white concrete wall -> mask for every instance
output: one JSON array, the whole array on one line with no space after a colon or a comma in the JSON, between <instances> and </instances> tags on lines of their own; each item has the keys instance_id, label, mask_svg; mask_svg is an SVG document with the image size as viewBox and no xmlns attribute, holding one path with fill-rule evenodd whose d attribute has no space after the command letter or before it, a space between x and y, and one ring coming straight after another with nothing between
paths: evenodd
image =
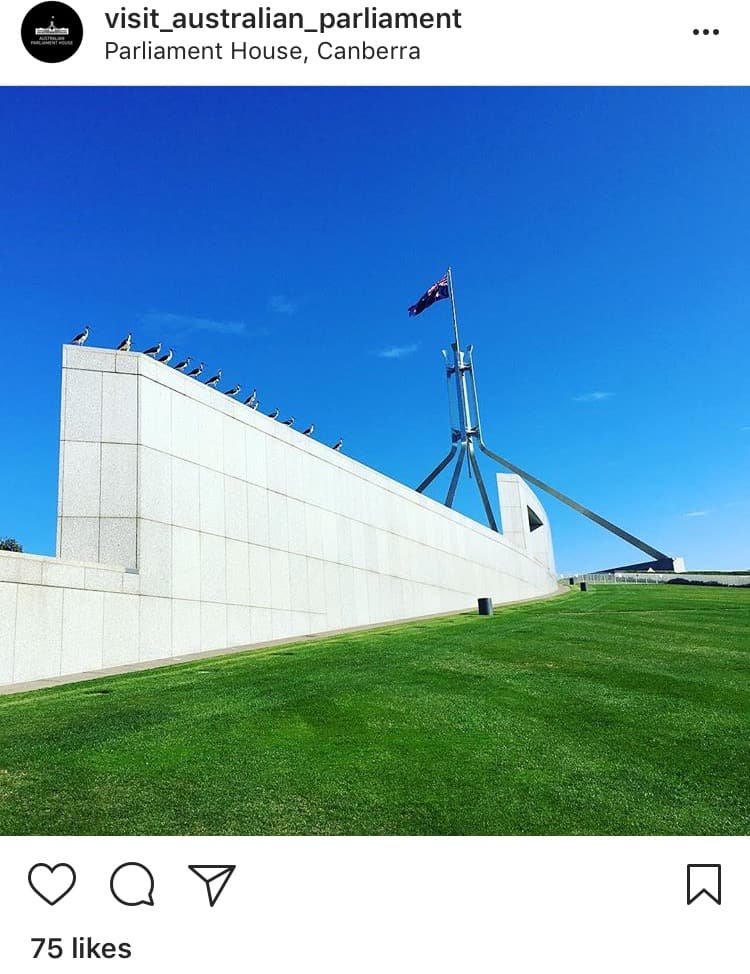
<instances>
[{"instance_id":1,"label":"white concrete wall","mask_svg":"<svg viewBox=\"0 0 750 974\"><path fill-rule=\"evenodd\" d=\"M514 474L497 474L497 483L502 519L503 537L522 551L526 553L551 573L555 574L555 564L551 533L546 512L539 499L526 482ZM530 521L531 511L542 524L532 528Z\"/></svg>"},{"instance_id":2,"label":"white concrete wall","mask_svg":"<svg viewBox=\"0 0 750 974\"><path fill-rule=\"evenodd\" d=\"M542 559L536 547L521 546L348 458L142 355L67 346L64 351L57 559L0 554L0 683L28 681L105 667L472 607L479 596L491 596L496 603L534 597L556 591L551 545Z\"/></svg>"}]
</instances>

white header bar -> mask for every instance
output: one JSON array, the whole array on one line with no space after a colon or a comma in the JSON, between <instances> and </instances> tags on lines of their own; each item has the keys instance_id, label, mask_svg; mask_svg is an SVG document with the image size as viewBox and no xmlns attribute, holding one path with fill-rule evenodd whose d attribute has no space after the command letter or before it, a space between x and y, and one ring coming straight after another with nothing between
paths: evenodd
<instances>
[{"instance_id":1,"label":"white header bar","mask_svg":"<svg viewBox=\"0 0 750 974\"><path fill-rule=\"evenodd\" d=\"M599 0L534 0L491 4L484 0L421 0L368 4L353 0L295 0L283 5L201 2L120 3L115 0L70 0L83 25L83 43L72 57L59 63L43 63L28 53L21 39L21 23L34 4L29 0L6 0L0 13L0 82L7 85L619 85L623 84L738 85L750 83L750 6L731 1L631 0L627 3L603 3Z\"/></svg>"}]
</instances>

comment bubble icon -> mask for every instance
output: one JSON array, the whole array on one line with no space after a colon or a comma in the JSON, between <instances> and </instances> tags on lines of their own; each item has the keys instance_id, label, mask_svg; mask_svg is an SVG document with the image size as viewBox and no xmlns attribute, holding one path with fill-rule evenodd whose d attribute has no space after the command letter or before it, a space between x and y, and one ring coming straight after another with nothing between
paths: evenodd
<instances>
[{"instance_id":1,"label":"comment bubble icon","mask_svg":"<svg viewBox=\"0 0 750 974\"><path fill-rule=\"evenodd\" d=\"M112 874L110 881L110 887L112 894L117 901L126 906L154 905L153 893L154 889L154 877L148 868L141 863L133 862L126 862L117 867Z\"/></svg>"}]
</instances>

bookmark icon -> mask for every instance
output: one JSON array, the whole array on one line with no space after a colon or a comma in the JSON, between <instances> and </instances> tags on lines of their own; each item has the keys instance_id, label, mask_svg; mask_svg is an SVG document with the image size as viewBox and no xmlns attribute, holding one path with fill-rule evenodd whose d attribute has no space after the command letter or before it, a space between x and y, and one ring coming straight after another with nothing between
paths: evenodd
<instances>
[{"instance_id":1,"label":"bookmark icon","mask_svg":"<svg viewBox=\"0 0 750 974\"><path fill-rule=\"evenodd\" d=\"M214 907L236 867L235 865L190 865L187 867L205 883L210 907Z\"/></svg>"},{"instance_id":2,"label":"bookmark icon","mask_svg":"<svg viewBox=\"0 0 750 974\"><path fill-rule=\"evenodd\" d=\"M704 895L718 905L721 905L721 864L688 864L687 869L687 904L690 905L700 897Z\"/></svg>"}]
</instances>

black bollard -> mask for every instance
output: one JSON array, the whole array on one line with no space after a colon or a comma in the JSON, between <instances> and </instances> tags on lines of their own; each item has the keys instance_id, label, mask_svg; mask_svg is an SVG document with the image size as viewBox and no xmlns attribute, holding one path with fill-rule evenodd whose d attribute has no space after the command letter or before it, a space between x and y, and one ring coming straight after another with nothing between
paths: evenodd
<instances>
[{"instance_id":1,"label":"black bollard","mask_svg":"<svg viewBox=\"0 0 750 974\"><path fill-rule=\"evenodd\" d=\"M493 606L492 599L487 597L482 598L478 598L478 611L480 615L487 616L491 616L493 613Z\"/></svg>"},{"instance_id":2,"label":"black bollard","mask_svg":"<svg viewBox=\"0 0 750 974\"><path fill-rule=\"evenodd\" d=\"M586 581L582 581L581 583L580 581L580 591L583 592L587 592L588 590L588 584Z\"/></svg>"}]
</instances>

